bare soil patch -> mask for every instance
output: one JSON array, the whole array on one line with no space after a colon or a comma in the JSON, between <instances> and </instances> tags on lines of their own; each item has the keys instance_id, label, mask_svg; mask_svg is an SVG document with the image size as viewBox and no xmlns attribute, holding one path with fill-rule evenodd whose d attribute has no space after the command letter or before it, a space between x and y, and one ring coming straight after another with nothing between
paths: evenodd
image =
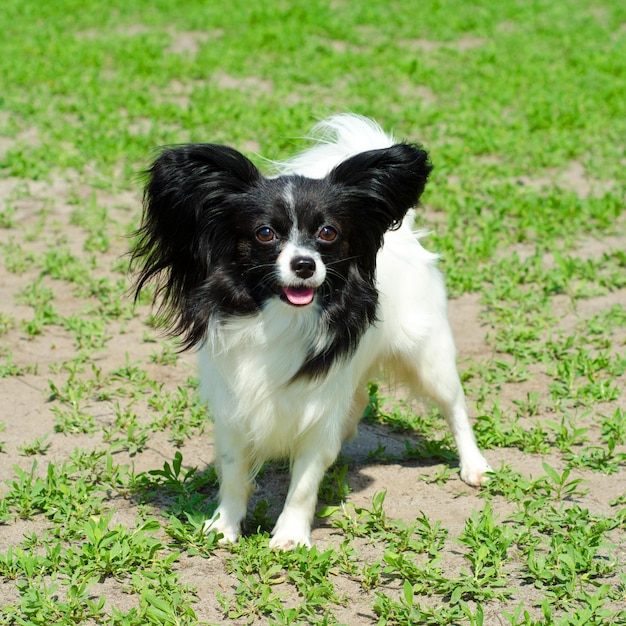
<instances>
[{"instance_id":1,"label":"bare soil patch","mask_svg":"<svg viewBox=\"0 0 626 626\"><path fill-rule=\"evenodd\" d=\"M8 322L8 329L0 338L1 355L10 355L20 374L0 378L0 439L4 448L0 456L0 479L10 482L16 467L30 472L33 459L23 453L23 446L41 437L49 446L38 458L38 473L45 474L47 463L62 463L77 449L102 449L108 446L101 433L115 423L118 398L90 402L86 409L94 418L94 433L57 433L51 383L61 386L69 377L64 365L77 356L76 339L62 322L45 326L40 334L30 337L25 328L34 311L18 297L25 286L37 282L53 291L53 303L61 319L77 313L88 318L98 305L97 300L70 282L53 278L37 262L59 241L78 257L90 259L92 270L99 278L117 281L126 278L116 266L129 245L123 234L114 235L107 251L84 252L86 232L72 223L72 198L85 196L85 183L68 176L48 184L6 179L0 186L0 206L15 202L18 207L14 227L0 230L1 243L17 242L30 260L19 272L9 271L4 263L0 267L0 313ZM429 519L439 520L452 537L458 536L471 513L485 506L478 492L456 478L440 483L434 478L442 463L424 460L382 462L374 453L382 447L390 456L401 455L407 443L420 442L420 433L395 432L387 427L369 423L362 425L358 437L344 448L341 461L348 464L349 503L357 507L369 507L375 494L386 490L385 508L389 517L410 520L422 511ZM107 375L134 363L167 391L186 386L195 374L194 355L182 355L173 362L161 363L151 357L163 350L159 333L145 325L151 310L144 304L129 315L107 320L107 343L84 364L85 372L93 368ZM183 452L186 466L205 469L213 463L211 427L208 421L203 433L199 429L179 447L165 431L154 433L141 451L115 450L116 463L127 464L137 473L161 468L179 449ZM210 560L182 555L176 566L184 583L196 588L198 601L194 606L199 619L221 624L224 616L215 599L216 591L233 593L237 583L225 566L230 553L219 549ZM493 359L493 350L486 337L488 330L481 318L483 307L477 294L468 294L450 301L449 312L458 346L460 366ZM580 502L593 513L611 515L611 502L626 490L626 478L623 471L609 476L584 469L572 474L586 480L589 492ZM544 461L562 471L563 459L557 452L539 455L506 448L487 451L487 456L494 468L506 464L527 476L539 477ZM337 591L350 599L349 605L334 612L337 618L351 624L374 624L378 620L372 609L372 596L353 580L336 580ZM264 499L271 503L267 516L275 520L286 492L288 478L284 466L271 466L262 476L250 507ZM139 194L126 192L100 194L97 202L114 216L114 231L123 233L127 221L140 210ZM614 304L625 304L623 290L603 297L586 299L575 311L564 309L561 324L568 328ZM0 527L0 552L21 543L26 533L43 532L49 525L44 519L29 521L15 520ZM508 405L532 392L546 393L547 379L538 372L526 382L511 383L496 391ZM108 578L93 591L106 597L108 605L124 610L136 601L119 582ZM541 590L523 584L515 560L510 563L511 585L518 587L515 604L523 601L528 608L541 601ZM341 544L344 536L326 519L318 519L312 537L320 549ZM240 80L222 74L214 77L223 88L272 89L272 85L254 78ZM580 254L596 256L618 245L626 248L624 235L584 244ZM147 393L128 402L141 425L156 418ZM131 499L116 501L116 521L132 526L139 506ZM460 552L448 547L442 555L442 567L453 573L464 566ZM379 547L362 540L358 546L367 562L381 557ZM491 603L484 623L499 625L505 605ZM13 582L0 582L0 595L4 602L14 602L18 596ZM491 503L496 515L503 518L511 513L513 505L502 498ZM615 535L620 559L626 559L624 535ZM624 397L603 407L606 412L626 407ZM467 41L464 48L483 44L479 41ZM596 426L589 436L599 440ZM423 47L427 44L415 41L413 47ZM472 408L475 399L469 394L468 401Z\"/></svg>"}]
</instances>

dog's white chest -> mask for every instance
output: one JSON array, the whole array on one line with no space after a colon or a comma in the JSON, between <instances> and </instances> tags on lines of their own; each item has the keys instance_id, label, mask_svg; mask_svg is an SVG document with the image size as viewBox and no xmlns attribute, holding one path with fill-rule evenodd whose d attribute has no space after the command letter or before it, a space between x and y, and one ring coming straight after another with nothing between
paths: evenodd
<instances>
[{"instance_id":1,"label":"dog's white chest","mask_svg":"<svg viewBox=\"0 0 626 626\"><path fill-rule=\"evenodd\" d=\"M346 409L342 406L337 406L336 387L343 384L341 373L312 380L307 378L292 380L306 358L316 337L318 314L314 307L295 311L278 301L270 303L261 313L253 317L237 319L215 333L199 352L201 389L200 395L211 407L215 420L225 422L249 440L250 445L268 457L289 456L300 437L316 423Z\"/></svg>"}]
</instances>

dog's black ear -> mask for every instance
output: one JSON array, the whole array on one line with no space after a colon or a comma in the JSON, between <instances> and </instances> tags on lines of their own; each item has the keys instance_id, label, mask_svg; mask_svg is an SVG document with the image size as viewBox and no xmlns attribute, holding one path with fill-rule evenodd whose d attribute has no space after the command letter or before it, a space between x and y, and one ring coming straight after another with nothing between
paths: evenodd
<instances>
[{"instance_id":1,"label":"dog's black ear","mask_svg":"<svg viewBox=\"0 0 626 626\"><path fill-rule=\"evenodd\" d=\"M198 307L198 292L208 278L216 259L222 261L234 252L230 222L236 212L241 198L261 177L259 170L242 154L229 147L211 144L190 144L164 149L146 173L142 222L137 234L132 252L131 269L139 268L134 290L136 299L146 283L153 280L157 287L155 299L159 298L164 321L175 322L170 327L173 335L184 334L186 348L194 344L205 329L200 330L200 314L192 309Z\"/></svg>"},{"instance_id":2,"label":"dog's black ear","mask_svg":"<svg viewBox=\"0 0 626 626\"><path fill-rule=\"evenodd\" d=\"M362 217L371 222L380 229L381 235L389 228L399 225L409 209L416 205L423 192L429 175L432 169L427 152L417 145L405 143L400 143L387 148L363 152L344 161L332 170L328 176L330 182L344 186L356 201L355 210L358 210Z\"/></svg>"}]
</instances>

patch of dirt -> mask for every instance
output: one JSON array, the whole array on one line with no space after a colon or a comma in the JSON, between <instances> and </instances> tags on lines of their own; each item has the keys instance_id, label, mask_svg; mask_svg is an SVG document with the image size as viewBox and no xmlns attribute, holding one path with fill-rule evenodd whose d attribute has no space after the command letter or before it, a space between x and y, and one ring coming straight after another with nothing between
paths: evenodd
<instances>
[{"instance_id":1,"label":"patch of dirt","mask_svg":"<svg viewBox=\"0 0 626 626\"><path fill-rule=\"evenodd\" d=\"M487 39L478 38L467 35L458 39L449 41L439 41L424 39L409 39L399 42L411 50L429 52L444 48L448 48L463 52L484 46L488 43Z\"/></svg>"},{"instance_id":2,"label":"patch of dirt","mask_svg":"<svg viewBox=\"0 0 626 626\"><path fill-rule=\"evenodd\" d=\"M437 104L438 98L434 91L426 85L422 85L405 82L398 85L398 93L405 98L416 100L428 105L433 105Z\"/></svg>"},{"instance_id":3,"label":"patch of dirt","mask_svg":"<svg viewBox=\"0 0 626 626\"><path fill-rule=\"evenodd\" d=\"M212 81L220 88L230 90L230 89L262 93L272 93L274 89L274 85L272 81L262 79L254 76L242 77L235 77L223 72L218 72L212 75Z\"/></svg>"},{"instance_id":4,"label":"patch of dirt","mask_svg":"<svg viewBox=\"0 0 626 626\"><path fill-rule=\"evenodd\" d=\"M13 274L2 264L0 271L0 312L14 323L0 339L0 356L11 354L15 366L25 369L22 375L0 378L0 421L5 427L0 436L5 448L0 457L0 476L10 481L16 466L28 471L33 461L22 453L19 447L43 437L51 446L39 460L39 471L44 472L47 462L63 462L76 448L93 449L106 447L100 435L56 433L50 382L62 384L68 375L61 365L77 356L75 340L63 325L47 325L40 336L29 337L22 324L32 318L32 308L15 300L25 285L39 279L54 291L54 303L62 316L83 312L86 316L95 299L78 293L71 285L44 275L32 264L19 274ZM420 433L397 433L383 426L363 424L356 439L345 446L341 456L348 464L349 502L356 506L369 506L375 493L387 491L385 504L388 517L411 520L422 511L429 519L440 521L453 537L458 536L471 512L485 506L477 491L464 485L457 477L440 485L430 479L437 467L428 461L380 462L373 453L382 447L391 455L401 455L406 441L419 442ZM36 258L48 251L55 237L62 236L75 254L83 257L84 231L70 223L72 208L71 198L88 198L93 188L72 173L48 183L7 179L0 182L0 209L11 203L18 207L14 228L0 231L0 243L17 242ZM152 362L150 355L161 348L157 334L145 325L150 309L142 305L131 319L111 320L108 325L109 340L87 365L108 374L130 363L139 364L168 391L185 385L195 371L194 355L183 355L170 366ZM212 559L182 557L176 566L184 582L198 589L198 603L193 606L199 619L217 623L224 619L215 600L215 590L232 592L235 581L225 568L228 551L219 551ZM482 306L478 295L468 294L449 302L449 316L456 338L461 368L473 361L489 360L493 355L486 338L488 329L481 321ZM132 464L136 472L159 469L173 458L177 448L164 432L154 433L142 453L116 452L116 462ZM582 504L599 513L610 514L609 502L624 491L624 475L610 476L583 471L573 474L586 480L590 489ZM541 476L544 460L560 471L563 467L560 454L534 455L514 449L489 450L486 455L494 468L507 463L526 476ZM355 581L337 580L337 592L351 598L349 606L335 610L337 618L348 623L373 624L378 621L371 608L373 600ZM288 473L281 467L268 469L261 478L252 504L266 498L270 503L269 517L277 515L288 487ZM581 301L575 311L568 310L566 301L554 301L563 308L562 326L567 329L616 303L625 304L626 294L622 291ZM126 191L116 193L97 191L97 203L108 208L117 221L127 224L140 209L140 193ZM211 427L186 442L182 448L186 465L203 469L213 462ZM127 239L116 235L108 252L88 254L96 259L94 273L102 277L121 278L111 267L126 251ZM16 521L1 527L0 550L19 544L26 533L44 531L47 523ZM509 384L501 393L507 404L536 390L545 393L547 382L539 370L528 382ZM238 78L218 73L212 78L222 89L273 90L273 83L256 78ZM93 590L106 596L108 605L128 609L137 602L116 582L108 579ZM320 548L339 545L343 539L340 532L323 519L316 520L312 538ZM88 406L99 428L112 425L115 417L114 401L104 400ZM580 254L595 256L626 242L623 236L582 243ZM132 502L122 502L115 519L132 527L137 510ZM133 410L143 424L154 416L146 396L135 400ZM540 598L540 590L522 587L514 602L530 606ZM442 566L452 572L463 566L460 554L450 550L442 554ZM12 583L0 582L0 597L8 603L17 599ZM504 499L493 501L494 513L502 518L511 513L512 505ZM485 623L499 623L502 607L491 603ZM379 558L378 547L362 542L362 555ZM485 43L481 39L453 44L465 50ZM584 179L578 164L574 164L565 178ZM409 44L418 48L448 45L419 40ZM590 194L597 186L589 180L579 191ZM29 237L42 219L44 226L38 236ZM610 406L625 407L624 399ZM146 332L154 339L146 342Z\"/></svg>"},{"instance_id":5,"label":"patch of dirt","mask_svg":"<svg viewBox=\"0 0 626 626\"><path fill-rule=\"evenodd\" d=\"M581 163L577 161L571 161L566 169L559 169L549 170L542 176L538 177L520 176L511 181L529 187L534 190L541 191L555 186L565 190L573 192L581 198L596 197L601 197L612 189L616 184L612 181L600 181L588 175L585 166Z\"/></svg>"},{"instance_id":6,"label":"patch of dirt","mask_svg":"<svg viewBox=\"0 0 626 626\"><path fill-rule=\"evenodd\" d=\"M195 57L198 53L202 45L213 38L221 37L224 33L220 30L215 30L211 32L199 31L192 31L176 32L172 34L172 44L166 49L166 53L183 55L191 57Z\"/></svg>"}]
</instances>

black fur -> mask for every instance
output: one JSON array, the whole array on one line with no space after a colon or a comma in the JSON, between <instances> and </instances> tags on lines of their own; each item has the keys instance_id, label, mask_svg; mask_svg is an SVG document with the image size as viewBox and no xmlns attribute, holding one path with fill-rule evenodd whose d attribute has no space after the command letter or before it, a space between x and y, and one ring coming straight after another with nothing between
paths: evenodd
<instances>
[{"instance_id":1,"label":"black fur","mask_svg":"<svg viewBox=\"0 0 626 626\"><path fill-rule=\"evenodd\" d=\"M231 148L210 144L195 144L165 149L147 172L143 219L132 254L134 264L140 265L136 286L136 296L148 281L155 280L163 318L172 335L180 336L185 349L202 342L209 325L231 316L252 315L270 298L280 297L274 263L293 227L294 211L300 245L315 246L327 268L327 278L318 291L320 310L320 337L325 339L321 351L311 351L295 377L323 375L337 359L351 355L368 326L375 322L378 297L375 285L376 256L386 231L400 224L407 211L419 201L431 169L426 152L417 146L401 143L385 149L368 151L349 158L320 180L296 176L264 177L246 157ZM278 236L271 245L259 243L254 234L258 227L270 224ZM340 233L334 242L322 242L317 237L320 226L331 223Z\"/></svg>"}]
</instances>

